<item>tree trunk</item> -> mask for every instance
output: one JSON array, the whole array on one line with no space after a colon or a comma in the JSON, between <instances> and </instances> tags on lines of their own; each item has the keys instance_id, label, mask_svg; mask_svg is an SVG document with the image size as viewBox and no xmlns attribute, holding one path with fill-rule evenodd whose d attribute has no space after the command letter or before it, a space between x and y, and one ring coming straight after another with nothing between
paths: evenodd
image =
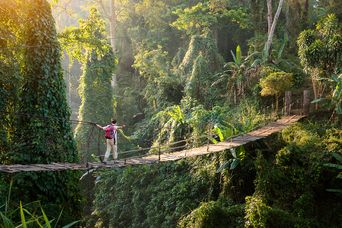
<instances>
[{"instance_id":1,"label":"tree trunk","mask_svg":"<svg viewBox=\"0 0 342 228\"><path fill-rule=\"evenodd\" d=\"M115 34L116 17L115 8L115 0L110 0L110 12L109 19L110 33L110 37L111 45L114 53L116 51Z\"/></svg>"},{"instance_id":2,"label":"tree trunk","mask_svg":"<svg viewBox=\"0 0 342 228\"><path fill-rule=\"evenodd\" d=\"M291 111L291 95L292 95L291 91L286 91L285 94L285 115L290 115Z\"/></svg>"},{"instance_id":3,"label":"tree trunk","mask_svg":"<svg viewBox=\"0 0 342 228\"><path fill-rule=\"evenodd\" d=\"M305 3L305 5L303 15L303 19L305 22L306 24L308 20L309 8L309 0L306 0Z\"/></svg>"},{"instance_id":4,"label":"tree trunk","mask_svg":"<svg viewBox=\"0 0 342 228\"><path fill-rule=\"evenodd\" d=\"M268 29L268 34L270 34L270 32L272 24L273 17L272 8L272 0L267 0L267 10L268 14L267 12Z\"/></svg>"},{"instance_id":5,"label":"tree trunk","mask_svg":"<svg viewBox=\"0 0 342 228\"><path fill-rule=\"evenodd\" d=\"M280 0L278 6L276 13L273 20L271 28L268 34L268 38L266 43L265 46L265 53L268 60L269 60L270 56L270 49L271 47L274 34L276 25L279 18L280 14L281 11L283 6L284 0Z\"/></svg>"},{"instance_id":6,"label":"tree trunk","mask_svg":"<svg viewBox=\"0 0 342 228\"><path fill-rule=\"evenodd\" d=\"M116 19L115 4L115 0L110 0L110 11L109 20L110 32L110 36L111 46L114 53L116 52L116 36L115 32L116 24ZM112 87L114 88L117 84L117 78L115 73L113 73L112 82Z\"/></svg>"},{"instance_id":7,"label":"tree trunk","mask_svg":"<svg viewBox=\"0 0 342 228\"><path fill-rule=\"evenodd\" d=\"M303 95L303 113L304 115L308 115L310 110L310 94L309 90L304 90Z\"/></svg>"}]
</instances>

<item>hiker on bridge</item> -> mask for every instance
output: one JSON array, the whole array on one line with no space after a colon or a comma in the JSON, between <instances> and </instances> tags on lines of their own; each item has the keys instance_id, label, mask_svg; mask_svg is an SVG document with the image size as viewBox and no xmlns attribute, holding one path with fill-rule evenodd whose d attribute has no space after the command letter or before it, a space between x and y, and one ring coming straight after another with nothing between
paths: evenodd
<instances>
[{"instance_id":1,"label":"hiker on bridge","mask_svg":"<svg viewBox=\"0 0 342 228\"><path fill-rule=\"evenodd\" d=\"M100 126L101 125L96 124L97 127L105 131L106 145L107 146L105 156L103 162L107 162L108 158L109 158L110 152L112 149L113 160L115 160L118 158L117 145L117 129L120 129L125 127L125 125L119 126L116 125L117 122L116 119L113 119L110 124L104 127Z\"/></svg>"}]
</instances>

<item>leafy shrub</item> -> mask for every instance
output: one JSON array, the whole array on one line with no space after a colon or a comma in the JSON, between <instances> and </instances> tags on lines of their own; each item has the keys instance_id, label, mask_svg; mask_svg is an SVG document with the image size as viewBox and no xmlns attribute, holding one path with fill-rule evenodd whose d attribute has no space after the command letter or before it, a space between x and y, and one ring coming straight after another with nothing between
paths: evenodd
<instances>
[{"instance_id":1,"label":"leafy shrub","mask_svg":"<svg viewBox=\"0 0 342 228\"><path fill-rule=\"evenodd\" d=\"M293 86L293 76L291 73L281 72L273 72L268 75L260 80L260 85L262 89L260 93L261 93L262 96L275 96L276 100L276 111L278 111L278 99L281 93L282 93L289 89Z\"/></svg>"},{"instance_id":2,"label":"leafy shrub","mask_svg":"<svg viewBox=\"0 0 342 228\"><path fill-rule=\"evenodd\" d=\"M282 227L286 228L293 227L313 227L312 221L298 217L296 217L290 213L286 211L281 209L268 206L263 198L259 196L253 196L251 197L246 197L246 206L245 213L246 211L245 222L245 227L255 227L259 228L268 227L277 227L282 228Z\"/></svg>"},{"instance_id":3,"label":"leafy shrub","mask_svg":"<svg viewBox=\"0 0 342 228\"><path fill-rule=\"evenodd\" d=\"M274 152L275 157L265 156L259 151L255 164L257 170L256 189L252 199L246 198L246 222L248 226L253 227L325 227L329 224L338 224L340 220L336 218L331 214L341 210L341 204L329 200L332 198L326 192L326 185L334 183L334 175L326 171L323 164L330 159L329 151L339 147L339 132L333 129L328 130L320 124L310 123L297 124L282 131L282 139L286 144L283 148ZM326 211L326 203L335 208L333 211Z\"/></svg>"},{"instance_id":4,"label":"leafy shrub","mask_svg":"<svg viewBox=\"0 0 342 228\"><path fill-rule=\"evenodd\" d=\"M131 168L129 167L122 170L115 170L101 173L101 178L96 187L95 213L98 219L96 222L105 226L124 227L174 227L178 219L192 209L197 207L200 202L210 199L215 179L215 169L209 160L202 159L198 159L191 162L182 161L175 163L169 163L160 165L142 166Z\"/></svg>"},{"instance_id":5,"label":"leafy shrub","mask_svg":"<svg viewBox=\"0 0 342 228\"><path fill-rule=\"evenodd\" d=\"M246 197L246 206L245 210L246 214L245 219L245 227L258 227L262 228L267 226L266 225L269 215L269 211L272 209L270 207L266 205L266 204L261 197Z\"/></svg>"},{"instance_id":6,"label":"leafy shrub","mask_svg":"<svg viewBox=\"0 0 342 228\"><path fill-rule=\"evenodd\" d=\"M194 228L204 228L237 227L244 227L242 222L244 205L237 205L231 206L227 208L223 207L219 203L218 201L209 201L211 202L202 203L199 207L192 211L189 215L185 217L178 223L178 227L183 228L189 227Z\"/></svg>"}]
</instances>

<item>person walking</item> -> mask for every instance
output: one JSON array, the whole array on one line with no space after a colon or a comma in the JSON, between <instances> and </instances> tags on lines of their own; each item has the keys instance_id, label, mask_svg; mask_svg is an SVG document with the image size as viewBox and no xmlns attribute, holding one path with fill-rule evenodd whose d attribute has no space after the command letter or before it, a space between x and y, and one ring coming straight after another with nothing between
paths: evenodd
<instances>
[{"instance_id":1,"label":"person walking","mask_svg":"<svg viewBox=\"0 0 342 228\"><path fill-rule=\"evenodd\" d=\"M104 127L101 126L97 124L95 125L100 129L101 129L105 131L106 145L107 146L105 156L103 162L107 162L108 159L110 155L111 150L112 152L113 160L117 160L118 156L117 147L117 129L120 129L125 127L125 125L119 126L116 125L117 122L116 119L113 119L110 124Z\"/></svg>"}]
</instances>

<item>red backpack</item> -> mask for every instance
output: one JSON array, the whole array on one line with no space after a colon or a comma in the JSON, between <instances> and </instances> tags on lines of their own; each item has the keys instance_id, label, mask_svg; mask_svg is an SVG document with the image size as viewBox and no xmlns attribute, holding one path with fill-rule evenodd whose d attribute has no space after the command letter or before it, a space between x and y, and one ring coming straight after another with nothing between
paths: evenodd
<instances>
[{"instance_id":1,"label":"red backpack","mask_svg":"<svg viewBox=\"0 0 342 228\"><path fill-rule=\"evenodd\" d=\"M110 125L111 126L106 127L105 132L105 138L110 139L112 139L114 134L114 126Z\"/></svg>"}]
</instances>

